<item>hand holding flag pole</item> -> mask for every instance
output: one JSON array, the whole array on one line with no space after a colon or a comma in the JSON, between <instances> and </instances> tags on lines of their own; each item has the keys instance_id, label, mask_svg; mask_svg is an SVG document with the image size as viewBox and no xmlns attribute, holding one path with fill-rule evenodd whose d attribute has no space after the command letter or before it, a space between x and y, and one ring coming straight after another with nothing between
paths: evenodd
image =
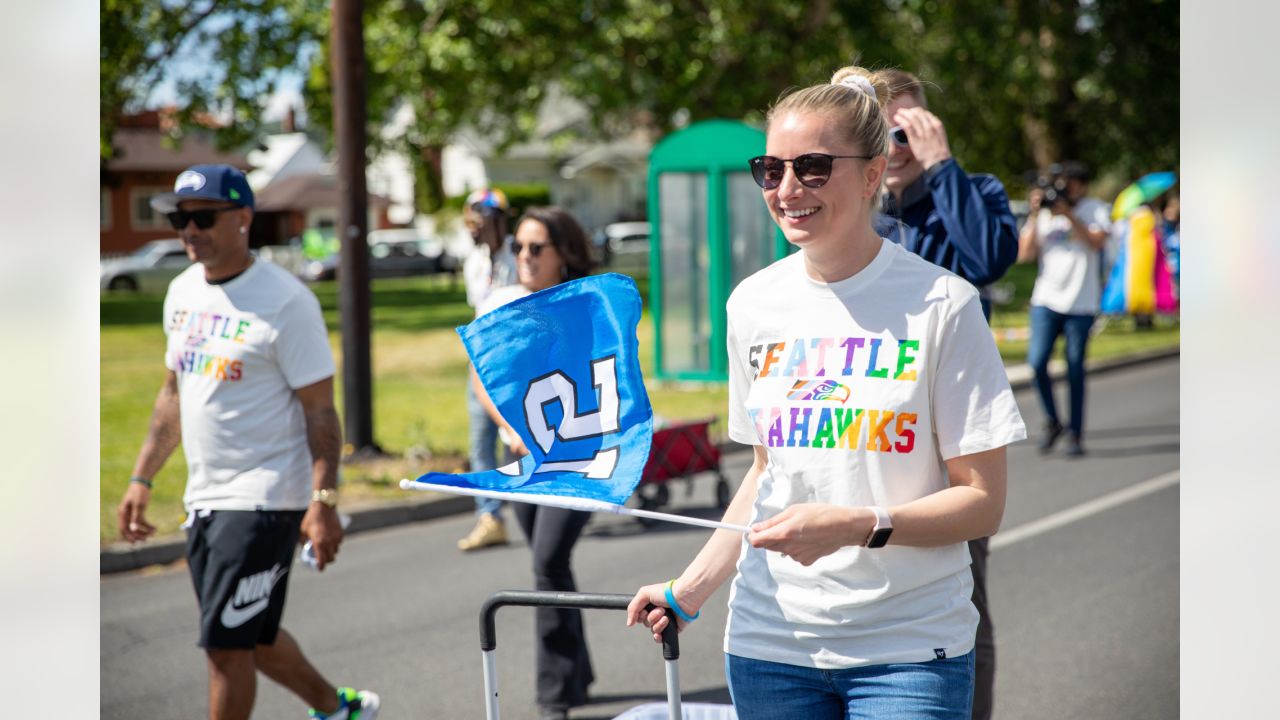
<instances>
[{"instance_id":1,"label":"hand holding flag pole","mask_svg":"<svg viewBox=\"0 0 1280 720\"><path fill-rule=\"evenodd\" d=\"M640 371L636 330L640 316L640 296L632 279L612 273L566 282L509 303L457 329L482 384L496 407L529 449L529 455L499 469L463 474L427 473L413 481L402 479L401 488L446 492L597 512L605 512L747 533L748 527L622 506L639 482L648 457L652 435L652 411Z\"/></svg>"}]
</instances>

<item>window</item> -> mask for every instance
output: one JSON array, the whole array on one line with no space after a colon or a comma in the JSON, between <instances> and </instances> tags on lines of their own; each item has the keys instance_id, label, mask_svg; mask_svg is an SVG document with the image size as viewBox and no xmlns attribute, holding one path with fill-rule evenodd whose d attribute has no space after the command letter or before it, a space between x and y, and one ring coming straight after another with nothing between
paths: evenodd
<instances>
[{"instance_id":1,"label":"window","mask_svg":"<svg viewBox=\"0 0 1280 720\"><path fill-rule=\"evenodd\" d=\"M112 197L110 189L106 188L102 188L100 194L100 227L103 231L111 229L112 219L111 205Z\"/></svg>"},{"instance_id":2,"label":"window","mask_svg":"<svg viewBox=\"0 0 1280 720\"><path fill-rule=\"evenodd\" d=\"M136 187L131 192L131 226L135 229L170 229L169 223L165 217L151 208L149 199L156 195L169 192L169 188L163 187Z\"/></svg>"}]
</instances>

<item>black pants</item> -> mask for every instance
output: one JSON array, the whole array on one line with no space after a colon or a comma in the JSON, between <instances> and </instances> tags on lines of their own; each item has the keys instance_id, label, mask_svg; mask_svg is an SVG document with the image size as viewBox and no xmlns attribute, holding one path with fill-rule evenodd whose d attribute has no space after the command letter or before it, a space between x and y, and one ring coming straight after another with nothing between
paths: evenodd
<instances>
[{"instance_id":1,"label":"black pants","mask_svg":"<svg viewBox=\"0 0 1280 720\"><path fill-rule=\"evenodd\" d=\"M575 609L536 608L537 664L537 703L542 705L566 708L585 704L588 686L594 679L580 611ZM577 587L571 568L571 552L590 517L590 513L535 505L527 503L513 503L514 513L530 546L533 557L533 569L537 590L576 591Z\"/></svg>"},{"instance_id":2,"label":"black pants","mask_svg":"<svg viewBox=\"0 0 1280 720\"><path fill-rule=\"evenodd\" d=\"M987 598L986 585L988 546L988 538L969 541L969 548L972 560L971 568L974 584L972 599L980 615L975 648L975 682L972 712L972 720L989 720L992 713L996 658L994 638L994 629L990 618Z\"/></svg>"}]
</instances>

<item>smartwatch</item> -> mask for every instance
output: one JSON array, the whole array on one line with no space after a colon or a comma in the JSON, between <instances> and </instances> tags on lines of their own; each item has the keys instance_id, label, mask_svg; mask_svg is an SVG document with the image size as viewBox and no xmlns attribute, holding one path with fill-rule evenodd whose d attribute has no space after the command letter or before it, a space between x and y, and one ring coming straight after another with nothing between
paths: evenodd
<instances>
[{"instance_id":1,"label":"smartwatch","mask_svg":"<svg viewBox=\"0 0 1280 720\"><path fill-rule=\"evenodd\" d=\"M880 548L885 546L889 539L893 529L892 522L889 514L884 508L877 506L870 506L869 508L876 516L876 522L867 539L865 545L868 548Z\"/></svg>"}]
</instances>

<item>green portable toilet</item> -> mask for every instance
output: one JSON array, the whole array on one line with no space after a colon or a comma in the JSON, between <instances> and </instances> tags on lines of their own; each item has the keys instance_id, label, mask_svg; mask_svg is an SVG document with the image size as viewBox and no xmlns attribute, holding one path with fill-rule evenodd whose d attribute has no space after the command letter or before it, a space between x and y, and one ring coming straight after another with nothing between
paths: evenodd
<instances>
[{"instance_id":1,"label":"green portable toilet","mask_svg":"<svg viewBox=\"0 0 1280 720\"><path fill-rule=\"evenodd\" d=\"M650 307L655 329L655 375L661 379L719 381L727 380L725 304L731 291L741 280L787 254L787 243L771 218L750 173L747 160L765 152L765 133L740 122L708 119L665 137L650 153L648 176L648 210L651 227L650 256Z\"/></svg>"}]
</instances>

